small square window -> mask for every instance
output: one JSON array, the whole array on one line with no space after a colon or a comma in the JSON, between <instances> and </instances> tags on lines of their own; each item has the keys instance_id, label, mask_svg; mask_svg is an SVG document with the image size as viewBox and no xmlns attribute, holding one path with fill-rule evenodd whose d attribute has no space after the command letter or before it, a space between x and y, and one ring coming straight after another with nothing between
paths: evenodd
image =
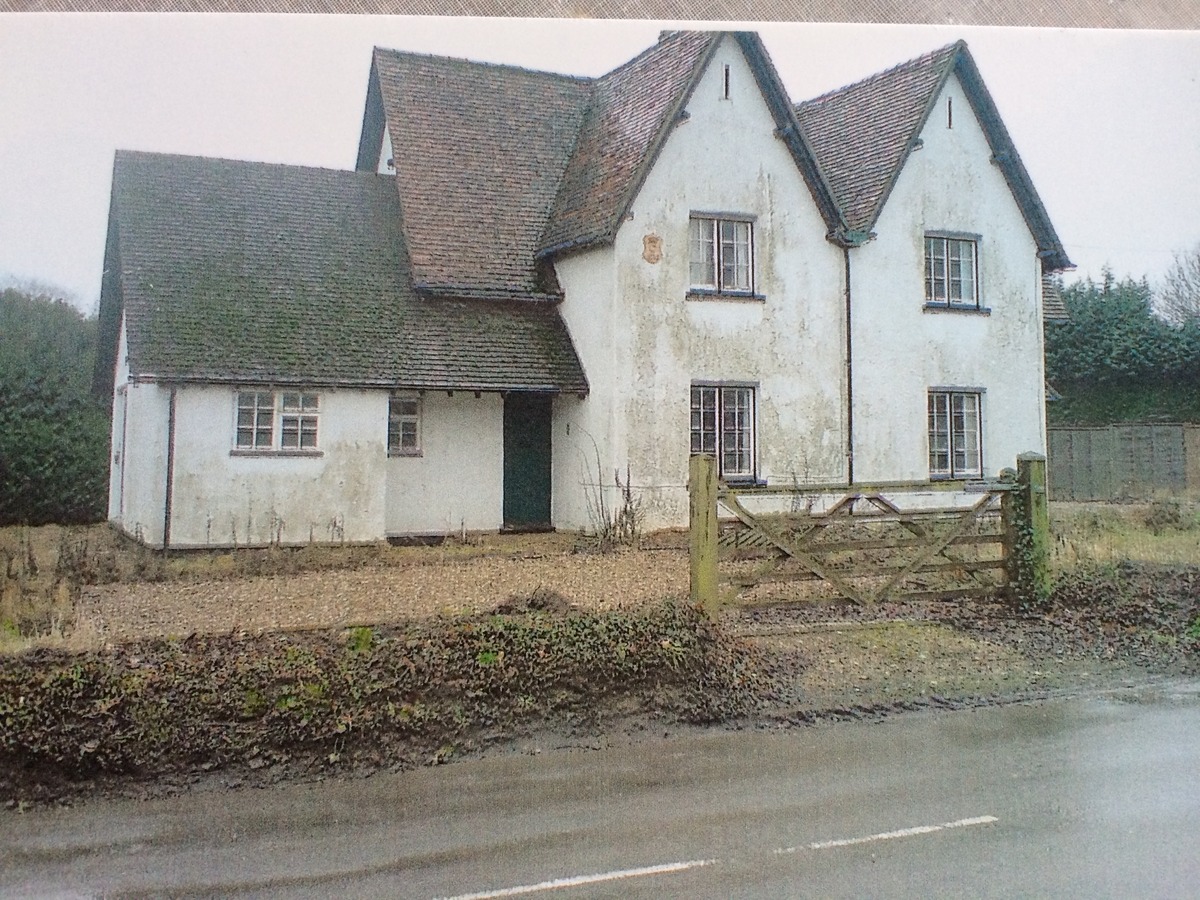
<instances>
[{"instance_id":1,"label":"small square window","mask_svg":"<svg viewBox=\"0 0 1200 900\"><path fill-rule=\"evenodd\" d=\"M389 456L421 456L421 402L420 397L395 395L389 398L389 409L387 439Z\"/></svg>"},{"instance_id":2,"label":"small square window","mask_svg":"<svg viewBox=\"0 0 1200 900\"><path fill-rule=\"evenodd\" d=\"M975 240L933 236L925 236L925 299L927 304L959 308L979 309L977 246Z\"/></svg>"},{"instance_id":3,"label":"small square window","mask_svg":"<svg viewBox=\"0 0 1200 900\"><path fill-rule=\"evenodd\" d=\"M751 221L693 216L689 222L690 277L691 287L725 293L753 293L753 230Z\"/></svg>"}]
</instances>

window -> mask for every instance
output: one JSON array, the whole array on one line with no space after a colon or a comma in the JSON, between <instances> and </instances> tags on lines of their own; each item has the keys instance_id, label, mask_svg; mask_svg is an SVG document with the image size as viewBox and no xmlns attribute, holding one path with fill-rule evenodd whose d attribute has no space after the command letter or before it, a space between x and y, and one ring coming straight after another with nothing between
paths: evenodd
<instances>
[{"instance_id":1,"label":"window","mask_svg":"<svg viewBox=\"0 0 1200 900\"><path fill-rule=\"evenodd\" d=\"M421 456L420 434L421 400L417 397L395 395L389 398L389 410L387 440L388 456Z\"/></svg>"},{"instance_id":2,"label":"window","mask_svg":"<svg viewBox=\"0 0 1200 900\"><path fill-rule=\"evenodd\" d=\"M691 454L707 453L716 456L720 476L727 479L746 480L754 478L754 389L750 387L693 386L691 390Z\"/></svg>"},{"instance_id":3,"label":"window","mask_svg":"<svg viewBox=\"0 0 1200 900\"><path fill-rule=\"evenodd\" d=\"M976 477L982 475L980 394L972 392L931 391L928 396L929 463L931 478L945 478Z\"/></svg>"},{"instance_id":4,"label":"window","mask_svg":"<svg viewBox=\"0 0 1200 900\"><path fill-rule=\"evenodd\" d=\"M690 281L693 288L724 293L740 293L749 294L753 292L753 252L752 223L748 220L725 219L693 216L690 221Z\"/></svg>"},{"instance_id":5,"label":"window","mask_svg":"<svg viewBox=\"0 0 1200 900\"><path fill-rule=\"evenodd\" d=\"M318 409L319 403L317 394L297 393L283 393L282 397L281 428L281 449L316 449L317 442Z\"/></svg>"},{"instance_id":6,"label":"window","mask_svg":"<svg viewBox=\"0 0 1200 900\"><path fill-rule=\"evenodd\" d=\"M927 304L959 308L979 309L979 304L977 285L976 244L975 240L933 236L925 236L925 298Z\"/></svg>"},{"instance_id":7,"label":"window","mask_svg":"<svg viewBox=\"0 0 1200 900\"><path fill-rule=\"evenodd\" d=\"M254 391L237 393L236 405L235 449L247 451L316 451L318 446L319 397L316 393L290 392Z\"/></svg>"},{"instance_id":8,"label":"window","mask_svg":"<svg viewBox=\"0 0 1200 900\"><path fill-rule=\"evenodd\" d=\"M274 414L274 395L270 392L245 392L237 394L237 425L235 446L239 449L273 449Z\"/></svg>"}]
</instances>

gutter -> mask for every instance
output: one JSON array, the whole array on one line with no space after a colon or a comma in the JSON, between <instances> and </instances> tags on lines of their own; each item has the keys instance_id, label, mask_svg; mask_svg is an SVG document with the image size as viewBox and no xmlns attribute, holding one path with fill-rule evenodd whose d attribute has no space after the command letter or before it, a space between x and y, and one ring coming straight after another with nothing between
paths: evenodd
<instances>
[{"instance_id":1,"label":"gutter","mask_svg":"<svg viewBox=\"0 0 1200 900\"><path fill-rule=\"evenodd\" d=\"M845 368L846 390L846 455L847 485L853 485L855 480L854 473L854 426L852 309L851 269L850 245L846 243L843 247L845 286L844 296L845 304Z\"/></svg>"}]
</instances>

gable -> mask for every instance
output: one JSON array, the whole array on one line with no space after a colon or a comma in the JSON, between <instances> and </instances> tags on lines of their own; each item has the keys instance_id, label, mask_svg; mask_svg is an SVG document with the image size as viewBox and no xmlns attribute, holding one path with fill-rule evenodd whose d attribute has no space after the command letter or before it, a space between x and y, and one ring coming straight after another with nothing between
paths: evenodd
<instances>
[{"instance_id":1,"label":"gable","mask_svg":"<svg viewBox=\"0 0 1200 900\"><path fill-rule=\"evenodd\" d=\"M951 75L960 81L971 113L977 120L991 149L993 161L998 165L1035 241L1047 272L1072 266L964 42L960 41L825 95L796 105L797 116L853 232L866 236L875 225L892 190Z\"/></svg>"}]
</instances>

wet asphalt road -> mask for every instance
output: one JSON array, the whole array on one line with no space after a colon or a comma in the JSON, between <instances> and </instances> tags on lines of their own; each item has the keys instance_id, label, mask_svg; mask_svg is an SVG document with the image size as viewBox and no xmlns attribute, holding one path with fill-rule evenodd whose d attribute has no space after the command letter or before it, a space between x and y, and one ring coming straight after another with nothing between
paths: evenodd
<instances>
[{"instance_id":1,"label":"wet asphalt road","mask_svg":"<svg viewBox=\"0 0 1200 900\"><path fill-rule=\"evenodd\" d=\"M833 725L776 732L695 732L590 750L506 754L398 775L260 790L202 791L164 801L92 801L79 807L0 814L0 897L176 896L435 897L463 896L616 897L1200 897L1200 682L1175 682L1033 704L901 716L882 723Z\"/></svg>"}]
</instances>

